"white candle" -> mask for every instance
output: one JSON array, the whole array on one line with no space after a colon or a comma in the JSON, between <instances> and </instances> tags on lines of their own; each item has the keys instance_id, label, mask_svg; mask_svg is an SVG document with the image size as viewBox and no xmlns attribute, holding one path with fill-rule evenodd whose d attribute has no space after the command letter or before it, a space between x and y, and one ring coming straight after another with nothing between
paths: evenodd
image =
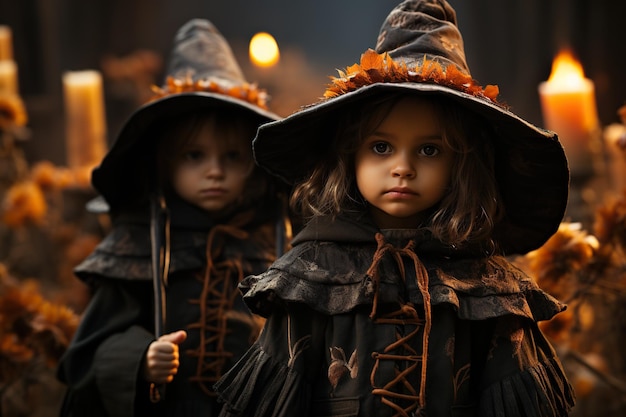
<instances>
[{"instance_id":1,"label":"white candle","mask_svg":"<svg viewBox=\"0 0 626 417\"><path fill-rule=\"evenodd\" d=\"M17 67L16 63L12 60L0 60L0 93L11 94L18 95L18 82Z\"/></svg>"},{"instance_id":2,"label":"white candle","mask_svg":"<svg viewBox=\"0 0 626 417\"><path fill-rule=\"evenodd\" d=\"M66 118L66 152L68 166L73 169L90 168L94 167L100 163L106 151L106 128L102 79L101 74L94 70L66 72L63 77Z\"/></svg>"},{"instance_id":3,"label":"white candle","mask_svg":"<svg viewBox=\"0 0 626 417\"><path fill-rule=\"evenodd\" d=\"M569 162L572 175L589 173L592 168L592 163L590 142L599 131L599 126L595 98L595 90L593 82L585 77L581 66L568 51L560 53L554 61L551 75L548 80L539 85L539 92L545 127L557 133L564 147Z\"/></svg>"},{"instance_id":4,"label":"white candle","mask_svg":"<svg viewBox=\"0 0 626 417\"><path fill-rule=\"evenodd\" d=\"M12 37L12 32L9 26L4 25L0 25L0 61L9 60L13 60Z\"/></svg>"}]
</instances>

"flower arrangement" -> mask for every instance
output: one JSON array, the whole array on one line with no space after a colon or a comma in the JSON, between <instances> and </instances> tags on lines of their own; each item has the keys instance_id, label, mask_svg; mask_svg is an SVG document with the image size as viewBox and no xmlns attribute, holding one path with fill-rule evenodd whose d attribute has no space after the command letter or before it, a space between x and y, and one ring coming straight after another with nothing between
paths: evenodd
<instances>
[{"instance_id":1,"label":"flower arrangement","mask_svg":"<svg viewBox=\"0 0 626 417\"><path fill-rule=\"evenodd\" d=\"M562 223L556 234L551 237L546 244L516 261L535 278L539 286L568 305L568 309L548 322L541 322L540 327L556 346L578 397L578 415L621 415L626 409L626 358L623 354L623 347L626 342L626 189L621 195L597 208L591 232L584 229L580 223Z\"/></svg>"},{"instance_id":2,"label":"flower arrangement","mask_svg":"<svg viewBox=\"0 0 626 417\"><path fill-rule=\"evenodd\" d=\"M11 276L4 265L0 264L0 415L2 415L1 408L6 396L13 392L25 392L28 385L36 383L43 370L53 370L58 360L68 346L78 324L79 318L73 311L63 305L50 302L42 296L34 280L21 282Z\"/></svg>"}]
</instances>

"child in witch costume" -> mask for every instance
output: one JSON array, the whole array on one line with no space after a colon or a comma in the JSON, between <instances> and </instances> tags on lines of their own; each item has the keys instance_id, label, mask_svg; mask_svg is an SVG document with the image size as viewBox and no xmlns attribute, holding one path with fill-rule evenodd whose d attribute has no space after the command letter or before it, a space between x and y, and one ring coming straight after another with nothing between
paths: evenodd
<instances>
[{"instance_id":1,"label":"child in witch costume","mask_svg":"<svg viewBox=\"0 0 626 417\"><path fill-rule=\"evenodd\" d=\"M443 0L407 0L397 6L383 24L376 49L369 51L331 83L324 100L286 118L261 126L252 144L257 163L275 175L296 184L291 200L310 220L292 242L292 248L262 274L249 276L239 285L251 310L267 318L262 334L249 352L214 386L225 403L221 416L520 416L565 416L574 404L573 393L553 348L541 333L536 322L549 319L565 308L504 258L538 248L557 230L566 206L569 175L564 152L555 135L523 121L495 101L497 87L482 88L470 77L454 10Z\"/></svg>"},{"instance_id":2,"label":"child in witch costume","mask_svg":"<svg viewBox=\"0 0 626 417\"><path fill-rule=\"evenodd\" d=\"M91 182L108 204L113 223L112 231L86 260L75 268L76 275L94 287L93 296L74 339L59 365L58 378L68 386L61 416L217 416L219 409L212 385L251 346L262 326L262 319L252 316L242 301L236 284L247 275L264 271L283 249L282 233L283 217L280 191L268 175L253 164L251 142L260 124L280 118L266 109L265 93L246 82L225 39L210 22L196 18L181 27L176 35L166 85L157 91L156 98L138 109L124 126L113 147L93 173Z\"/></svg>"}]
</instances>

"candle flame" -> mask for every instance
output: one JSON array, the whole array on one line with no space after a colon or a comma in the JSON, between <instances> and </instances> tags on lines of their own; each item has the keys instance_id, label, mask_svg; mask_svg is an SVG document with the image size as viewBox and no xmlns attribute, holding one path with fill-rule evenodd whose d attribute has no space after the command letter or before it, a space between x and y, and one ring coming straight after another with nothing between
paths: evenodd
<instances>
[{"instance_id":1,"label":"candle flame","mask_svg":"<svg viewBox=\"0 0 626 417\"><path fill-rule=\"evenodd\" d=\"M585 75L581 63L575 59L570 50L562 50L556 57L553 62L552 69L548 82L559 87L564 90L576 90L585 84Z\"/></svg>"},{"instance_id":2,"label":"candle flame","mask_svg":"<svg viewBox=\"0 0 626 417\"><path fill-rule=\"evenodd\" d=\"M273 36L265 32L261 32L254 35L250 41L249 50L249 54L252 62L256 65L262 67L270 67L275 65L279 61L280 55L278 46Z\"/></svg>"}]
</instances>

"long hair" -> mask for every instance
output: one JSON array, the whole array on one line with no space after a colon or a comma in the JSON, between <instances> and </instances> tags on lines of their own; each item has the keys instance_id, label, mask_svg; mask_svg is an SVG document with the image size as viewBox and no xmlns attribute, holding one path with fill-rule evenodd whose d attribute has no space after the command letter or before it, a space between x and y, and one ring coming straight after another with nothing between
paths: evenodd
<instances>
[{"instance_id":1,"label":"long hair","mask_svg":"<svg viewBox=\"0 0 626 417\"><path fill-rule=\"evenodd\" d=\"M431 101L443 124L443 144L455 153L448 191L432 212L424 226L432 232L435 237L447 244L459 247L471 242L485 244L493 249L490 239L494 226L503 215L498 188L494 172L494 158L493 131L485 120L450 99L432 95L423 95L424 99ZM366 210L367 206L356 185L354 160L356 152L363 141L378 128L397 102L409 93L392 93L375 98L352 108L327 127L336 132L332 146L311 172L310 177L295 185L291 200L292 208L306 219L325 215L336 216L341 213Z\"/></svg>"}]
</instances>

